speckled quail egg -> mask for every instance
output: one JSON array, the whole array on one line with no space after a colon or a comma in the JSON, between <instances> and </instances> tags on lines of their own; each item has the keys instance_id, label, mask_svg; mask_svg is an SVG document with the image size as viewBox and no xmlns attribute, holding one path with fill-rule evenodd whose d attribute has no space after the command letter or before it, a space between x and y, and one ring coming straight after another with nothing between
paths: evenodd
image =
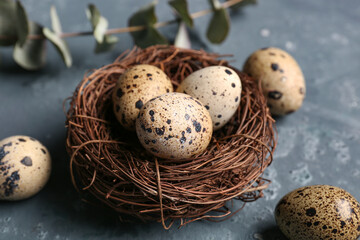
<instances>
[{"instance_id":1,"label":"speckled quail egg","mask_svg":"<svg viewBox=\"0 0 360 240\"><path fill-rule=\"evenodd\" d=\"M188 94L201 101L209 112L213 122L213 126L214 130L220 129L222 127L227 123L234 114L239 106L241 97L241 93L242 87L240 78L236 72L230 68L223 66L209 66L192 73L183 80L176 91Z\"/></svg>"},{"instance_id":2,"label":"speckled quail egg","mask_svg":"<svg viewBox=\"0 0 360 240\"><path fill-rule=\"evenodd\" d=\"M341 239L354 240L360 236L360 205L354 197L344 190L340 188L327 185L314 185L297 189L289 193L282 198L277 205L275 211L276 222L283 233L291 240L308 240L331 239Z\"/></svg>"},{"instance_id":3,"label":"speckled quail egg","mask_svg":"<svg viewBox=\"0 0 360 240\"><path fill-rule=\"evenodd\" d=\"M295 59L288 53L278 48L271 47L269 48L264 48L256 51L249 56L244 65L243 71L254 78L261 81L261 84L263 92L268 101L268 105L272 114L280 116L291 113L299 109L303 102L305 95L305 80L301 69Z\"/></svg>"},{"instance_id":4,"label":"speckled quail egg","mask_svg":"<svg viewBox=\"0 0 360 240\"><path fill-rule=\"evenodd\" d=\"M121 124L124 127L129 130L135 130L135 124L136 118L142 106L149 100L157 96L173 91L173 87L170 78L160 69L151 65L141 64L143 65L136 65L128 69L122 74L117 82L112 95L113 101L113 109L117 119Z\"/></svg>"},{"instance_id":5,"label":"speckled quail egg","mask_svg":"<svg viewBox=\"0 0 360 240\"><path fill-rule=\"evenodd\" d=\"M187 158L202 153L208 145L211 139L213 130L211 118L208 112L201 102L186 94L180 93L168 93L157 97L147 102L141 110L136 121L136 133L143 147L154 155L163 158L176 159Z\"/></svg>"},{"instance_id":6,"label":"speckled quail egg","mask_svg":"<svg viewBox=\"0 0 360 240\"><path fill-rule=\"evenodd\" d=\"M0 141L0 200L20 200L28 198L39 192L45 185L50 177L51 167L51 159L48 150L40 142L33 138L26 136L12 136Z\"/></svg>"}]
</instances>

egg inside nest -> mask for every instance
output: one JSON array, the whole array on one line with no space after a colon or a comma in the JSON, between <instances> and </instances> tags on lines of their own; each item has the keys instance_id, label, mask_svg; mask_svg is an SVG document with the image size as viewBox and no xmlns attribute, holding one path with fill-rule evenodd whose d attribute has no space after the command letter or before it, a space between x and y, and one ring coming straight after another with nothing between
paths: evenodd
<instances>
[{"instance_id":1,"label":"egg inside nest","mask_svg":"<svg viewBox=\"0 0 360 240\"><path fill-rule=\"evenodd\" d=\"M140 111L136 121L136 131L139 139L144 148L156 156L164 158L176 159L187 158L194 156L204 151L210 142L213 130L211 117L203 104L189 95L181 93L168 93L159 96L147 102Z\"/></svg>"}]
</instances>

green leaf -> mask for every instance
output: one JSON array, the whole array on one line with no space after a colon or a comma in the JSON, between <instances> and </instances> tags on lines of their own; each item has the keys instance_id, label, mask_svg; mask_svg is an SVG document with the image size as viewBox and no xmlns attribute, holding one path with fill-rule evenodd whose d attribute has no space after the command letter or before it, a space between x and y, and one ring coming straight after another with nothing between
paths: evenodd
<instances>
[{"instance_id":1,"label":"green leaf","mask_svg":"<svg viewBox=\"0 0 360 240\"><path fill-rule=\"evenodd\" d=\"M224 8L220 8L216 10L215 10L207 30L207 38L208 38L210 42L219 44L225 40L228 34L230 27L230 23L229 16L227 12Z\"/></svg>"},{"instance_id":2,"label":"green leaf","mask_svg":"<svg viewBox=\"0 0 360 240\"><path fill-rule=\"evenodd\" d=\"M118 38L116 36L110 35L105 35L104 39L105 40L101 43L96 42L95 53L99 53L108 51L112 49L118 41Z\"/></svg>"},{"instance_id":3,"label":"green leaf","mask_svg":"<svg viewBox=\"0 0 360 240\"><path fill-rule=\"evenodd\" d=\"M129 22L130 27L140 26L144 26L143 30L131 32L131 36L133 37L135 44L142 48L145 48L152 45L161 44L168 44L167 39L158 32L158 31L154 26L157 21L157 18L155 14L155 8L156 2L154 2L142 8L130 17Z\"/></svg>"},{"instance_id":4,"label":"green leaf","mask_svg":"<svg viewBox=\"0 0 360 240\"><path fill-rule=\"evenodd\" d=\"M187 26L192 27L193 27L193 20L190 15L188 11L188 7L187 2L186 0L173 0L169 1L169 3L176 12L181 19Z\"/></svg>"},{"instance_id":5,"label":"green leaf","mask_svg":"<svg viewBox=\"0 0 360 240\"><path fill-rule=\"evenodd\" d=\"M233 9L238 9L244 7L248 5L252 5L257 4L257 0L245 0L241 1L242 2L236 4L231 7ZM231 0L226 0L229 1Z\"/></svg>"},{"instance_id":6,"label":"green leaf","mask_svg":"<svg viewBox=\"0 0 360 240\"><path fill-rule=\"evenodd\" d=\"M168 40L158 32L155 28L151 27L147 27L146 31L142 31L143 34L137 38L134 37L135 44L142 48L145 48L154 45L166 45L168 44Z\"/></svg>"},{"instance_id":7,"label":"green leaf","mask_svg":"<svg viewBox=\"0 0 360 240\"><path fill-rule=\"evenodd\" d=\"M99 11L96 7L95 5L91 4L87 7L86 14L91 23L93 30L93 34L97 42L101 44L105 39L106 32L108 28L108 22L106 18L102 17Z\"/></svg>"},{"instance_id":8,"label":"green leaf","mask_svg":"<svg viewBox=\"0 0 360 240\"><path fill-rule=\"evenodd\" d=\"M60 21L56 10L55 6L51 6L50 10L50 14L52 26L53 31L57 34L58 34L62 33L62 29Z\"/></svg>"},{"instance_id":9,"label":"green leaf","mask_svg":"<svg viewBox=\"0 0 360 240\"><path fill-rule=\"evenodd\" d=\"M19 45L22 46L25 42L29 33L29 25L27 15L25 10L20 1L16 1L16 20L18 40Z\"/></svg>"},{"instance_id":10,"label":"green leaf","mask_svg":"<svg viewBox=\"0 0 360 240\"><path fill-rule=\"evenodd\" d=\"M14 1L10 0L0 0L0 35L5 37L1 38L0 39L0 46L7 46L14 45L16 42L18 38L17 32L16 17L16 5Z\"/></svg>"},{"instance_id":11,"label":"green leaf","mask_svg":"<svg viewBox=\"0 0 360 240\"><path fill-rule=\"evenodd\" d=\"M191 43L186 26L184 22L181 22L179 25L179 27L175 40L174 44L175 46L180 48L191 49Z\"/></svg>"},{"instance_id":12,"label":"green leaf","mask_svg":"<svg viewBox=\"0 0 360 240\"><path fill-rule=\"evenodd\" d=\"M61 56L66 66L69 67L72 65L72 59L70 51L66 42L64 39L60 38L60 36L55 33L54 32L47 28L43 28L43 33L48 40L54 45Z\"/></svg>"},{"instance_id":13,"label":"green leaf","mask_svg":"<svg viewBox=\"0 0 360 240\"><path fill-rule=\"evenodd\" d=\"M14 60L18 64L23 68L29 70L35 70L39 69L45 65L46 59L46 39L27 39L23 45L21 46L19 42L17 42L14 48L13 55ZM42 27L34 22L29 22L29 29L31 34L38 35L42 35Z\"/></svg>"},{"instance_id":14,"label":"green leaf","mask_svg":"<svg viewBox=\"0 0 360 240\"><path fill-rule=\"evenodd\" d=\"M98 23L101 16L101 15L99 11L94 4L89 4L87 9L86 10L86 14L88 18L89 19L93 29L95 28Z\"/></svg>"}]
</instances>

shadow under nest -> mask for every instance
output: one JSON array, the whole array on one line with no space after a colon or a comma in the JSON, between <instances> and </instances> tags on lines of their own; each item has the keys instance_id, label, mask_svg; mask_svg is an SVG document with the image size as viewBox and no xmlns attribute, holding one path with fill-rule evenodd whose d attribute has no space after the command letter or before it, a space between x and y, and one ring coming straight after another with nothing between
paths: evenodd
<instances>
[{"instance_id":1,"label":"shadow under nest","mask_svg":"<svg viewBox=\"0 0 360 240\"><path fill-rule=\"evenodd\" d=\"M129 214L145 221L157 221L162 223L164 228L170 228L175 220L180 220L180 226L201 219L216 221L226 219L238 211L233 211L225 205L227 201L235 199L245 202L253 201L262 196L262 192L268 185L270 181L262 178L262 173L271 162L276 145L276 129L265 100L258 83L248 76L231 66L227 61L222 59L225 55L219 55L202 51L181 49L170 46L153 46L143 50L136 48L123 54L114 63L87 73L74 92L67 115L67 151L71 157L70 169L74 186L81 192L87 192L112 208L115 212ZM150 64L161 68L171 79L175 89L184 78L194 71L208 66L217 65L229 66L239 74L242 84L241 103L231 120L222 128L214 133L211 141L205 152L192 158L178 160L157 158L145 151L138 140L135 133L124 130L117 121L112 111L112 91L118 78L127 68L137 64Z\"/></svg>"}]
</instances>

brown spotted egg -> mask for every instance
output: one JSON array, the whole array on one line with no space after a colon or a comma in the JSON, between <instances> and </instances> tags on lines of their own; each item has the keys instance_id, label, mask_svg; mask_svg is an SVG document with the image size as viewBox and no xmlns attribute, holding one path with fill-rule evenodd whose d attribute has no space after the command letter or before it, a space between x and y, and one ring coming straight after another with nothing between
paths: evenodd
<instances>
[{"instance_id":1,"label":"brown spotted egg","mask_svg":"<svg viewBox=\"0 0 360 240\"><path fill-rule=\"evenodd\" d=\"M50 177L51 167L51 159L48 150L40 142L33 138L26 136L13 136L8 138L7 138L0 141L0 200L20 200L28 198L39 192L45 185Z\"/></svg>"},{"instance_id":2,"label":"brown spotted egg","mask_svg":"<svg viewBox=\"0 0 360 240\"><path fill-rule=\"evenodd\" d=\"M141 110L136 121L136 130L138 138L145 149L154 155L163 158L177 159L186 158L202 153L208 145L211 139L213 130L211 118L208 112L201 102L188 95L181 93L168 93L157 97L147 102Z\"/></svg>"},{"instance_id":3,"label":"brown spotted egg","mask_svg":"<svg viewBox=\"0 0 360 240\"><path fill-rule=\"evenodd\" d=\"M242 88L241 81L237 73L230 68L222 66L209 66L192 73L183 80L176 91L188 94L201 101L209 112L213 122L213 126L214 130L219 129L227 123L234 114L239 106L241 97L241 92Z\"/></svg>"},{"instance_id":4,"label":"brown spotted egg","mask_svg":"<svg viewBox=\"0 0 360 240\"><path fill-rule=\"evenodd\" d=\"M269 48L264 48L256 51L249 56L244 65L243 71L257 80L261 81L261 84L263 92L268 101L268 105L272 114L277 115L283 115L291 113L299 109L301 106L305 96L305 80L301 69L295 59L285 51L278 48L271 47Z\"/></svg>"},{"instance_id":5,"label":"brown spotted egg","mask_svg":"<svg viewBox=\"0 0 360 240\"><path fill-rule=\"evenodd\" d=\"M337 239L356 240L360 235L360 205L354 197L344 190L340 188L327 185L314 185L297 189L289 193L282 198L277 205L275 211L275 218L278 225L282 232L291 240L302 240Z\"/></svg>"},{"instance_id":6,"label":"brown spotted egg","mask_svg":"<svg viewBox=\"0 0 360 240\"><path fill-rule=\"evenodd\" d=\"M136 65L128 69L122 74L117 82L112 95L113 103L113 109L117 119L123 127L129 130L135 130L135 124L136 118L142 106L149 100L157 96L173 91L173 87L170 79L162 70L154 66L145 64Z\"/></svg>"}]
</instances>

